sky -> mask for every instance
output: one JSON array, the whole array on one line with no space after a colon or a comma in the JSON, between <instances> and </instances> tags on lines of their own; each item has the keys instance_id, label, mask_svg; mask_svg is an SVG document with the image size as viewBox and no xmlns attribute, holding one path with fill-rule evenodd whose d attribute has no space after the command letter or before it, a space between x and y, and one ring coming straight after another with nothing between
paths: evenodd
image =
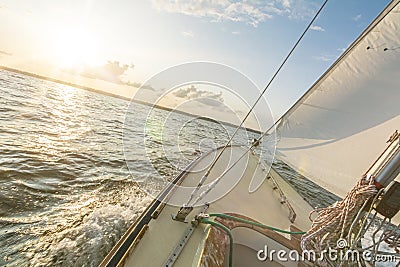
<instances>
[{"instance_id":1,"label":"sky","mask_svg":"<svg viewBox=\"0 0 400 267\"><path fill-rule=\"evenodd\" d=\"M11 67L87 86L128 97L141 95L145 100L172 107L182 106L188 112L214 117L219 120L232 121L226 109L241 119L263 89L323 2L319 0L250 0L246 1L218 0L185 1L159 0L140 1L136 0L77 0L65 1L43 0L0 0L0 65ZM279 118L324 72L359 35L388 4L389 0L330 0L265 95L275 120ZM231 75L242 75L254 84L256 89L240 86L232 90L223 84L215 85L186 81L169 92L171 84L152 84L154 77L174 66L192 62L212 62L238 73ZM265 114L265 106L258 109L261 120L265 122L261 128L269 126L270 122ZM215 75L220 71L217 66ZM144 93L137 94L138 90Z\"/></svg>"}]
</instances>

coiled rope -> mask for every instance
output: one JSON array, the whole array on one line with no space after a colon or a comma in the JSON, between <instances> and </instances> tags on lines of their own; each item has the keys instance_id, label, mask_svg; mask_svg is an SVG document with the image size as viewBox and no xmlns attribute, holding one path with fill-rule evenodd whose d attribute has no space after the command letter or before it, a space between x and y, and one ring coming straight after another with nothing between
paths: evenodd
<instances>
[{"instance_id":1,"label":"coiled rope","mask_svg":"<svg viewBox=\"0 0 400 267\"><path fill-rule=\"evenodd\" d=\"M346 195L344 199L328 207L314 210L310 215L316 212L317 216L313 221L311 229L306 234L302 236L301 243L302 250L313 250L318 255L319 255L330 248L336 248L339 239L349 237L352 233L350 232L353 226L354 218L358 217L357 215L365 205L364 205L372 196L376 195L378 191L374 184L374 179L368 179L367 176L363 176L357 183L351 191ZM318 262L322 265L326 265L326 262Z\"/></svg>"}]
</instances>

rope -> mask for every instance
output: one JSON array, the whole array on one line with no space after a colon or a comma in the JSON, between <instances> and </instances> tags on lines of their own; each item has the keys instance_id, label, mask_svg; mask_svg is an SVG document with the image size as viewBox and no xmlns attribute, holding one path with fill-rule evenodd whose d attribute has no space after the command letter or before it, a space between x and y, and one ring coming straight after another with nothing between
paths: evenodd
<instances>
[{"instance_id":1,"label":"rope","mask_svg":"<svg viewBox=\"0 0 400 267\"><path fill-rule=\"evenodd\" d=\"M371 196L376 194L377 190L374 184L374 179L369 179L364 175L342 201L337 202L329 207L315 210L311 213L317 212L317 216L313 221L311 229L302 237L301 244L302 250L312 250L319 254L328 249L337 247L338 240L352 234L348 231L352 228L353 220L359 212L365 202L369 200Z\"/></svg>"},{"instance_id":2,"label":"rope","mask_svg":"<svg viewBox=\"0 0 400 267\"><path fill-rule=\"evenodd\" d=\"M325 0L306 28L293 46L290 51L280 65L266 86L256 100L245 116L242 120L239 126L237 127L232 135L216 157L211 164L195 189L194 189L185 206L190 206L190 202L198 191L204 182L219 159L222 155L225 150L230 144L240 128L241 128L246 120L252 112L255 107L267 90L292 54L297 47L316 19L328 1L329 0ZM252 148L255 144L253 141ZM260 141L260 138L257 140ZM269 131L267 130L265 133Z\"/></svg>"}]
</instances>

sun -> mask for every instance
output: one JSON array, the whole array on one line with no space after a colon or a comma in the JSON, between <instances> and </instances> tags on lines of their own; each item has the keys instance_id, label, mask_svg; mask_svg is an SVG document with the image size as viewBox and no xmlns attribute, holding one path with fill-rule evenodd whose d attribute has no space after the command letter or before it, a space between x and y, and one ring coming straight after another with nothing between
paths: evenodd
<instances>
[{"instance_id":1,"label":"sun","mask_svg":"<svg viewBox=\"0 0 400 267\"><path fill-rule=\"evenodd\" d=\"M61 68L78 69L86 65L99 65L100 57L97 45L98 45L92 33L82 27L69 25L71 26L60 28L53 32L51 38L52 42L51 49L52 58L55 64Z\"/></svg>"}]
</instances>

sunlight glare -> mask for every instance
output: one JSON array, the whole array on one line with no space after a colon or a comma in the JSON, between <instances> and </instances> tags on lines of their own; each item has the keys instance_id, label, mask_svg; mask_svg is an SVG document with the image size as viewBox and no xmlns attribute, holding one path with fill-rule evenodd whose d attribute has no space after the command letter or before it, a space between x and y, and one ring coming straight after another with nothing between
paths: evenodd
<instances>
[{"instance_id":1,"label":"sunlight glare","mask_svg":"<svg viewBox=\"0 0 400 267\"><path fill-rule=\"evenodd\" d=\"M95 39L90 33L90 32L81 27L68 26L70 27L60 28L54 33L52 49L53 57L59 67L77 70L85 65L93 66L101 64L99 55Z\"/></svg>"}]
</instances>

